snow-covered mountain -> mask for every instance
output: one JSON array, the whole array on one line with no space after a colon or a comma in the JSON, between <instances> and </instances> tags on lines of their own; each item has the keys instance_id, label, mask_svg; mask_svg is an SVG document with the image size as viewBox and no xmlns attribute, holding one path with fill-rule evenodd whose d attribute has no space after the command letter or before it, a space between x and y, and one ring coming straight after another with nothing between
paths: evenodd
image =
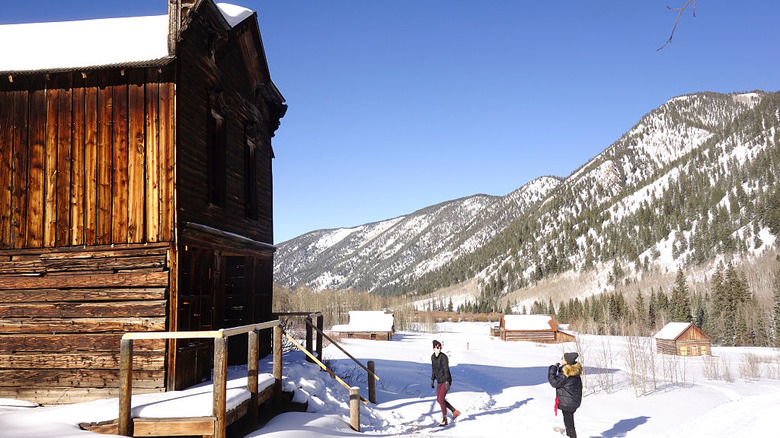
<instances>
[{"instance_id":1,"label":"snow-covered mountain","mask_svg":"<svg viewBox=\"0 0 780 438\"><path fill-rule=\"evenodd\" d=\"M566 178L541 177L504 197L479 195L446 202L397 218L347 229L314 231L280 244L275 259L275 282L291 287L303 284L316 288L350 288L378 292L423 293L478 277L484 290L497 296L552 275L583 272L597 266L613 266L615 283L623 276L637 276L657 265L669 270L710 260L725 253L753 253L774 245L774 236L768 233L762 213L780 172L780 94L757 91L737 94L699 93L676 97L644 116L623 136Z\"/></svg>"}]
</instances>

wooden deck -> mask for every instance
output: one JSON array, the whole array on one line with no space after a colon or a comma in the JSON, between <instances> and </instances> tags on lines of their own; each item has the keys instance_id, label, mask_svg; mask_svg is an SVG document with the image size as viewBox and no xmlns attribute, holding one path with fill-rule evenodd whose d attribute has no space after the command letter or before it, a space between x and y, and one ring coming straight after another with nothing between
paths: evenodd
<instances>
[{"instance_id":1,"label":"wooden deck","mask_svg":"<svg viewBox=\"0 0 780 438\"><path fill-rule=\"evenodd\" d=\"M211 437L215 436L215 429L218 417L210 415L204 416L178 417L161 417L141 416L132 418L133 426L133 437L159 437L194 436ZM250 412L251 401L248 391L234 408L228 410L226 414L226 426L229 426L248 416L259 414ZM110 421L97 423L83 423L79 425L82 429L97 433L118 435L118 418ZM271 378L258 394L258 406L272 398L274 382ZM175 403L178 397L173 393L168 394L173 394L173 398L150 403L143 409L153 414L156 409L165 411L165 403ZM202 404L205 410L211 408L210 390L204 393ZM143 402L142 396L138 398Z\"/></svg>"}]
</instances>

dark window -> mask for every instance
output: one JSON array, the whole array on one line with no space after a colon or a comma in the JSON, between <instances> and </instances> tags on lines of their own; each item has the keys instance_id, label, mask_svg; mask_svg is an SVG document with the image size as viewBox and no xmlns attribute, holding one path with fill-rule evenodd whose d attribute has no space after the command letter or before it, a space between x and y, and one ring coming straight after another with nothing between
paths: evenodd
<instances>
[{"instance_id":1,"label":"dark window","mask_svg":"<svg viewBox=\"0 0 780 438\"><path fill-rule=\"evenodd\" d=\"M226 191L226 135L225 122L224 118L212 110L209 115L208 128L208 188L209 202L213 205L221 207L225 207Z\"/></svg>"},{"instance_id":2,"label":"dark window","mask_svg":"<svg viewBox=\"0 0 780 438\"><path fill-rule=\"evenodd\" d=\"M257 195L257 167L256 146L253 140L247 135L245 143L245 195L246 217L254 220L258 220Z\"/></svg>"}]
</instances>

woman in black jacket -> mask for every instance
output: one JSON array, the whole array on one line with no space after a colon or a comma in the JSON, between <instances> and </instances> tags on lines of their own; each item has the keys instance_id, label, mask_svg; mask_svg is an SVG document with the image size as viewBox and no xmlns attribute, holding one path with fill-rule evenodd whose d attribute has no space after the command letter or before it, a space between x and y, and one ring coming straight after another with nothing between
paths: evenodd
<instances>
[{"instance_id":1,"label":"woman in black jacket","mask_svg":"<svg viewBox=\"0 0 780 438\"><path fill-rule=\"evenodd\" d=\"M431 388L434 388L434 380L439 384L436 386L437 400L441 407L443 419L440 423L441 426L448 425L447 414L448 407L453 413L453 420L457 418L460 414L445 398L452 382L447 355L441 352L442 345L438 340L433 340L433 346L434 352L431 357L432 369Z\"/></svg>"},{"instance_id":2,"label":"woman in black jacket","mask_svg":"<svg viewBox=\"0 0 780 438\"><path fill-rule=\"evenodd\" d=\"M582 384L581 377L582 369L581 364L576 362L578 355L576 352L570 352L563 355L561 362L550 366L548 370L548 381L556 390L556 414L559 407L563 414L566 435L571 438L577 438L574 422L574 413L581 404L582 396ZM554 428L562 433L565 431L560 428Z\"/></svg>"}]
</instances>

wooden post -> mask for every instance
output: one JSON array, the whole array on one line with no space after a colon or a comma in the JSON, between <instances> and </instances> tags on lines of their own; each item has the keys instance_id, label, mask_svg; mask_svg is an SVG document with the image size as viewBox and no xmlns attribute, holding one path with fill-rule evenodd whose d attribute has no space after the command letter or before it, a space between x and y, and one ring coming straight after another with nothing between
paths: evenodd
<instances>
[{"instance_id":1,"label":"wooden post","mask_svg":"<svg viewBox=\"0 0 780 438\"><path fill-rule=\"evenodd\" d=\"M120 371L119 382L120 388L119 401L118 434L125 436L133 436L133 431L131 413L132 383L132 365L133 343L132 339L121 339L120 344Z\"/></svg>"},{"instance_id":2,"label":"wooden post","mask_svg":"<svg viewBox=\"0 0 780 438\"><path fill-rule=\"evenodd\" d=\"M375 384L376 380L374 377L375 365L375 361L368 361L367 366L370 372L368 374L368 398L370 402L376 404L376 391Z\"/></svg>"},{"instance_id":3,"label":"wooden post","mask_svg":"<svg viewBox=\"0 0 780 438\"><path fill-rule=\"evenodd\" d=\"M312 337L313 333L312 324L312 320L310 316L307 316L305 320L306 332L306 349L311 352L314 351L313 346L313 339ZM312 362L312 359L307 357L307 361Z\"/></svg>"},{"instance_id":4,"label":"wooden post","mask_svg":"<svg viewBox=\"0 0 780 438\"><path fill-rule=\"evenodd\" d=\"M323 360L322 348L323 350L323 335L322 337L323 329L323 321L324 317L321 313L317 317L317 329L318 327L316 342L316 347L317 355L318 359Z\"/></svg>"},{"instance_id":5,"label":"wooden post","mask_svg":"<svg viewBox=\"0 0 780 438\"><path fill-rule=\"evenodd\" d=\"M360 391L359 387L351 387L349 391L350 397L349 401L350 409L350 425L353 430L360 432Z\"/></svg>"},{"instance_id":6,"label":"wooden post","mask_svg":"<svg viewBox=\"0 0 780 438\"><path fill-rule=\"evenodd\" d=\"M248 363L247 368L248 376L248 390L250 393L249 422L254 427L258 425L259 415L258 372L259 350L259 330L256 329L248 332Z\"/></svg>"},{"instance_id":7,"label":"wooden post","mask_svg":"<svg viewBox=\"0 0 780 438\"><path fill-rule=\"evenodd\" d=\"M215 423L214 438L226 438L226 406L227 366L227 338L223 337L216 337L214 340L214 360L213 383L213 415L216 419Z\"/></svg>"},{"instance_id":8,"label":"wooden post","mask_svg":"<svg viewBox=\"0 0 780 438\"><path fill-rule=\"evenodd\" d=\"M273 359L274 395L277 399L281 396L282 384L282 328L278 325L273 328Z\"/></svg>"}]
</instances>

